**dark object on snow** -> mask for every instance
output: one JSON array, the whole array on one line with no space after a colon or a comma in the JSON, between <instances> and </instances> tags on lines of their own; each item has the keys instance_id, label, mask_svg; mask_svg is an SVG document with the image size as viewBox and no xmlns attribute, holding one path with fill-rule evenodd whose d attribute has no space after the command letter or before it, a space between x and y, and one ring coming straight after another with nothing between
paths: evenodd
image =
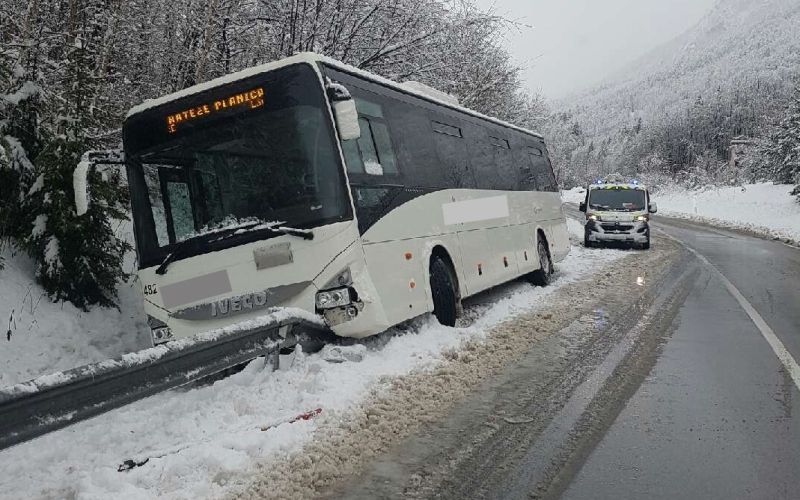
<instances>
[{"instance_id":1,"label":"dark object on snow","mask_svg":"<svg viewBox=\"0 0 800 500\"><path fill-rule=\"evenodd\" d=\"M118 472L123 472L144 465L149 462L149 458L147 458L140 462L137 462L130 459L125 461L118 466Z\"/></svg>"}]
</instances>

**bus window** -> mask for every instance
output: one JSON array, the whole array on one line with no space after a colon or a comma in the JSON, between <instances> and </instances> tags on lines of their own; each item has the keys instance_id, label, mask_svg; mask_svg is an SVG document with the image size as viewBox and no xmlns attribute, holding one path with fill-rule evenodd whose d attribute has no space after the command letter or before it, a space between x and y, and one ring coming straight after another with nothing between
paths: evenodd
<instances>
[{"instance_id":1,"label":"bus window","mask_svg":"<svg viewBox=\"0 0 800 500\"><path fill-rule=\"evenodd\" d=\"M361 135L358 141L358 145L366 174L377 175L383 175L383 169L378 156L370 121L365 118L359 118L359 122L361 130Z\"/></svg>"},{"instance_id":2,"label":"bus window","mask_svg":"<svg viewBox=\"0 0 800 500\"><path fill-rule=\"evenodd\" d=\"M166 189L170 210L170 224L173 229L175 241L180 241L195 232L193 214L188 183L168 181L166 184Z\"/></svg>"},{"instance_id":3,"label":"bus window","mask_svg":"<svg viewBox=\"0 0 800 500\"><path fill-rule=\"evenodd\" d=\"M347 171L351 173L364 173L364 167L359 150L357 139L352 139L350 140L342 141L342 149L344 154Z\"/></svg>"},{"instance_id":4,"label":"bus window","mask_svg":"<svg viewBox=\"0 0 800 500\"><path fill-rule=\"evenodd\" d=\"M529 158L531 162L531 173L537 190L542 191L549 191L551 192L558 191L558 186L553 174L551 164L549 159L541 149L532 147L527 148Z\"/></svg>"},{"instance_id":5,"label":"bus window","mask_svg":"<svg viewBox=\"0 0 800 500\"><path fill-rule=\"evenodd\" d=\"M396 160L388 129L385 123L377 122L371 122L371 129L373 137L378 153L380 162L383 168L385 174L397 174Z\"/></svg>"},{"instance_id":6,"label":"bus window","mask_svg":"<svg viewBox=\"0 0 800 500\"><path fill-rule=\"evenodd\" d=\"M344 141L343 146L349 171L357 173L365 173L373 175L394 175L398 174L397 162L388 127L386 123L381 105L356 97L356 103L359 114L359 123L361 130L361 137L356 142L360 156L359 160L355 158L356 151L353 145L347 143L352 141Z\"/></svg>"},{"instance_id":7,"label":"bus window","mask_svg":"<svg viewBox=\"0 0 800 500\"><path fill-rule=\"evenodd\" d=\"M170 244L169 232L167 228L167 219L165 205L159 180L159 165L144 165L144 178L148 196L152 209L152 213L154 221L155 236L159 245L164 246Z\"/></svg>"}]
</instances>

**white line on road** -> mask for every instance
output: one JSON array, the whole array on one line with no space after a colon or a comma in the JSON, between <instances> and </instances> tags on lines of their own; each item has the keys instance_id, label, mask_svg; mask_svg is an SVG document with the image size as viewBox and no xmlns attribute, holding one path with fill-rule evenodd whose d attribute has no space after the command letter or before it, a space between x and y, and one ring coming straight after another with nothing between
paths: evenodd
<instances>
[{"instance_id":1,"label":"white line on road","mask_svg":"<svg viewBox=\"0 0 800 500\"><path fill-rule=\"evenodd\" d=\"M729 292L737 301L742 308L747 314L760 332L789 374L798 390L800 390L800 366L764 319L735 286L729 281L725 275L700 253L666 232L659 230L659 232L681 244L696 256L706 265L717 274Z\"/></svg>"}]
</instances>

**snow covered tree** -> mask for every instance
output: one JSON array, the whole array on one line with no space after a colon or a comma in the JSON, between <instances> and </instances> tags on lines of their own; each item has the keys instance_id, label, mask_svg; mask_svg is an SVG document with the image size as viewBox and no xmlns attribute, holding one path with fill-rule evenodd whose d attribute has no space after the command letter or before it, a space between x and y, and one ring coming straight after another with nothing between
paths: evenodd
<instances>
[{"instance_id":1,"label":"snow covered tree","mask_svg":"<svg viewBox=\"0 0 800 500\"><path fill-rule=\"evenodd\" d=\"M24 14L16 16L4 15L0 7L0 247L15 243L31 218L22 208L22 202L34 178L31 157L35 155L40 145L37 128L41 110L40 87L38 81L38 67L41 59L40 36L35 29L41 17L36 2L31 2Z\"/></svg>"},{"instance_id":2,"label":"snow covered tree","mask_svg":"<svg viewBox=\"0 0 800 500\"><path fill-rule=\"evenodd\" d=\"M78 218L75 210L72 175L84 152L97 146L97 132L102 129L100 90L103 79L96 64L107 12L102 3L97 1L72 0L67 4L66 21L63 43L60 47L64 52L59 84L64 91L56 103L51 127L45 137L45 145L34 161L36 182L28 192L23 204L25 211L35 215L30 231L23 239L26 248L37 263L37 279L54 300L68 300L82 308L95 304L110 306L114 304L117 282L126 276L121 267L124 254L131 246L116 237L112 226L114 222L126 219L127 191L122 185L119 172L95 173L91 179L92 204L88 213Z\"/></svg>"},{"instance_id":3,"label":"snow covered tree","mask_svg":"<svg viewBox=\"0 0 800 500\"><path fill-rule=\"evenodd\" d=\"M784 117L771 133L769 139L764 147L763 152L768 161L766 168L769 177L778 182L799 184L791 193L800 197L800 82L798 82L790 103L786 109Z\"/></svg>"}]
</instances>

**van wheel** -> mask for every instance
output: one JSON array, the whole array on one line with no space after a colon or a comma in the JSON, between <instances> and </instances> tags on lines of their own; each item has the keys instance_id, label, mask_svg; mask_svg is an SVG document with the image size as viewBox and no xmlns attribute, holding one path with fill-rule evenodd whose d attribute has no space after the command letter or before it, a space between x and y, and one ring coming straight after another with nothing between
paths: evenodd
<instances>
[{"instance_id":1,"label":"van wheel","mask_svg":"<svg viewBox=\"0 0 800 500\"><path fill-rule=\"evenodd\" d=\"M431 258L430 267L430 287L434 309L433 313L441 325L450 326L455 326L458 309L458 301L454 276L450 267L444 260L439 257L435 256Z\"/></svg>"},{"instance_id":2,"label":"van wheel","mask_svg":"<svg viewBox=\"0 0 800 500\"><path fill-rule=\"evenodd\" d=\"M644 250L649 250L650 248L650 239L648 235L648 238L646 242L641 245L641 248Z\"/></svg>"},{"instance_id":3,"label":"van wheel","mask_svg":"<svg viewBox=\"0 0 800 500\"><path fill-rule=\"evenodd\" d=\"M540 269L535 271L530 274L530 280L533 285L545 287L550 284L553 271L553 267L545 240L543 238L538 240L537 251L541 267Z\"/></svg>"}]
</instances>

